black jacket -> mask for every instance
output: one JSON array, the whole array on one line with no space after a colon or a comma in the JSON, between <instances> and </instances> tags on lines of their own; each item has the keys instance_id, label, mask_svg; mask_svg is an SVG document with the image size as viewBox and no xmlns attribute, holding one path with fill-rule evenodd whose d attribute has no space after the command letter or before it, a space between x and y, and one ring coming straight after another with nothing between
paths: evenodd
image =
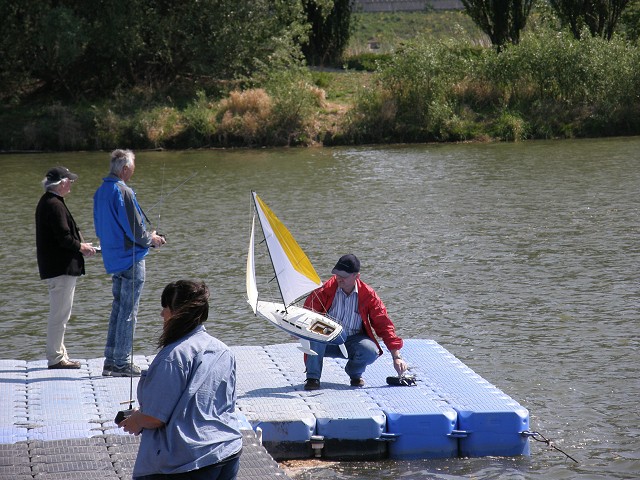
<instances>
[{"instance_id":1,"label":"black jacket","mask_svg":"<svg viewBox=\"0 0 640 480\"><path fill-rule=\"evenodd\" d=\"M36 223L36 241L38 265L41 279L51 278L62 275L80 276L85 273L84 264L84 258L80 251L81 237L78 227L67 207L63 198L47 191L41 198L37 206L35 215Z\"/></svg>"}]
</instances>

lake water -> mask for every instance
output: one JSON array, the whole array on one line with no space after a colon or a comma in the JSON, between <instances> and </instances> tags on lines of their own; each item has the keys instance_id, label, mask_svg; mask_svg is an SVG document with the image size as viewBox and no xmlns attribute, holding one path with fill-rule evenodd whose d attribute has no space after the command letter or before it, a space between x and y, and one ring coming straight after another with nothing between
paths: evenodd
<instances>
[{"instance_id":1,"label":"lake water","mask_svg":"<svg viewBox=\"0 0 640 480\"><path fill-rule=\"evenodd\" d=\"M640 398L639 245L640 138L527 143L226 151L138 152L136 174L130 182L150 219L167 236L168 244L147 257L147 280L142 298L135 344L136 354L153 354L161 325L159 297L165 284L181 277L205 279L213 292L209 331L230 345L259 345L290 341L281 331L253 317L245 299L245 262L251 223L250 191L254 189L290 229L324 279L339 256L352 251L362 260L362 279L374 287L385 302L401 337L433 339L531 411L531 426L577 460L577 464L542 443L532 442L530 457L367 462L327 464L296 476L301 479L631 479L640 476ZM45 284L39 280L35 255L34 209L42 192L40 182L49 167L62 163L80 176L66 202L87 238L95 239L92 220L92 195L108 171L109 153L0 155L0 183L5 202L0 219L0 262L0 358L30 360L44 358L48 298ZM80 279L65 342L73 359L102 357L110 306L110 281L99 258L87 259L87 275Z\"/></svg>"}]
</instances>

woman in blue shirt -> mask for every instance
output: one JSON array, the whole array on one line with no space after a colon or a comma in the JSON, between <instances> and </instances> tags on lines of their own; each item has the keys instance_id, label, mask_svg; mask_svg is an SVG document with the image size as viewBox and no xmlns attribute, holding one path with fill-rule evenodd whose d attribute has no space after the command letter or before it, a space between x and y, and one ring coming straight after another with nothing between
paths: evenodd
<instances>
[{"instance_id":1,"label":"woman in blue shirt","mask_svg":"<svg viewBox=\"0 0 640 480\"><path fill-rule=\"evenodd\" d=\"M182 280L166 285L161 297L164 326L158 344L160 350L146 372L142 372L137 391L140 408L118 424L127 432L142 436L133 472L134 480L170 479L182 479L199 480L203 479L232 480L236 478L242 446L240 426L235 410L236 392L236 366L235 357L226 345L207 333L203 324L208 317L209 305L209 291L204 283Z\"/></svg>"}]
</instances>

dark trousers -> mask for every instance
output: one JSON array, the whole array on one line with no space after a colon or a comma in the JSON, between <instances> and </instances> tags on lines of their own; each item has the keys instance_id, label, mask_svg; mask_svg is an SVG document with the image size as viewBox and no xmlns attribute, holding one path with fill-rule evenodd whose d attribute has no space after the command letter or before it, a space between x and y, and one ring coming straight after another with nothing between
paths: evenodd
<instances>
[{"instance_id":1,"label":"dark trousers","mask_svg":"<svg viewBox=\"0 0 640 480\"><path fill-rule=\"evenodd\" d=\"M156 474L134 477L134 480L235 480L239 470L240 460L240 456L238 455L228 460L195 470L177 474Z\"/></svg>"}]
</instances>

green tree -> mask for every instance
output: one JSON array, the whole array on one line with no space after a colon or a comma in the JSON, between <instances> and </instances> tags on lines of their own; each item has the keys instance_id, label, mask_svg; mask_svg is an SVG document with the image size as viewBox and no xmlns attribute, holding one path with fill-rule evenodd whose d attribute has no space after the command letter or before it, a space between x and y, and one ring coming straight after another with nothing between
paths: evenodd
<instances>
[{"instance_id":1,"label":"green tree","mask_svg":"<svg viewBox=\"0 0 640 480\"><path fill-rule=\"evenodd\" d=\"M522 30L525 28L528 17L536 0L461 0L468 14L480 29L488 35L492 43L500 51L507 43L518 44Z\"/></svg>"},{"instance_id":2,"label":"green tree","mask_svg":"<svg viewBox=\"0 0 640 480\"><path fill-rule=\"evenodd\" d=\"M0 50L0 99L4 101L17 102L24 91L35 87L38 81L32 74L37 47L34 39L40 30L39 19L47 9L40 0L25 0L18 2L4 1L0 3Z\"/></svg>"},{"instance_id":3,"label":"green tree","mask_svg":"<svg viewBox=\"0 0 640 480\"><path fill-rule=\"evenodd\" d=\"M550 0L550 4L555 11L564 26L568 26L573 35L576 39L580 39L583 29L587 28L592 36L598 36L610 40L625 8L629 4L630 0Z\"/></svg>"},{"instance_id":4,"label":"green tree","mask_svg":"<svg viewBox=\"0 0 640 480\"><path fill-rule=\"evenodd\" d=\"M640 38L640 0L636 0L629 3L629 4L621 16L620 25L622 32L629 40L636 41Z\"/></svg>"},{"instance_id":5,"label":"green tree","mask_svg":"<svg viewBox=\"0 0 640 480\"><path fill-rule=\"evenodd\" d=\"M304 0L304 9L310 28L309 41L303 44L303 52L309 64L314 65L335 65L339 64L348 45L352 30L352 13L354 6L353 0Z\"/></svg>"},{"instance_id":6,"label":"green tree","mask_svg":"<svg viewBox=\"0 0 640 480\"><path fill-rule=\"evenodd\" d=\"M7 97L11 85L27 84L56 93L66 93L74 98L103 96L138 85L158 92L182 85L217 83L221 80L246 79L271 65L283 67L301 62L300 44L306 40L306 24L301 0L103 0L88 2L84 0L24 0L20 2L0 2L0 12L3 16L0 45L3 53L0 63L0 97Z\"/></svg>"},{"instance_id":7,"label":"green tree","mask_svg":"<svg viewBox=\"0 0 640 480\"><path fill-rule=\"evenodd\" d=\"M66 90L69 94L73 95L74 91L71 80L77 77L70 72L76 72L80 65L88 42L87 27L86 22L75 14L71 8L64 6L59 6L51 9L42 16L39 32L35 36L37 51L34 67L34 73L42 80L50 84L57 83Z\"/></svg>"}]
</instances>

